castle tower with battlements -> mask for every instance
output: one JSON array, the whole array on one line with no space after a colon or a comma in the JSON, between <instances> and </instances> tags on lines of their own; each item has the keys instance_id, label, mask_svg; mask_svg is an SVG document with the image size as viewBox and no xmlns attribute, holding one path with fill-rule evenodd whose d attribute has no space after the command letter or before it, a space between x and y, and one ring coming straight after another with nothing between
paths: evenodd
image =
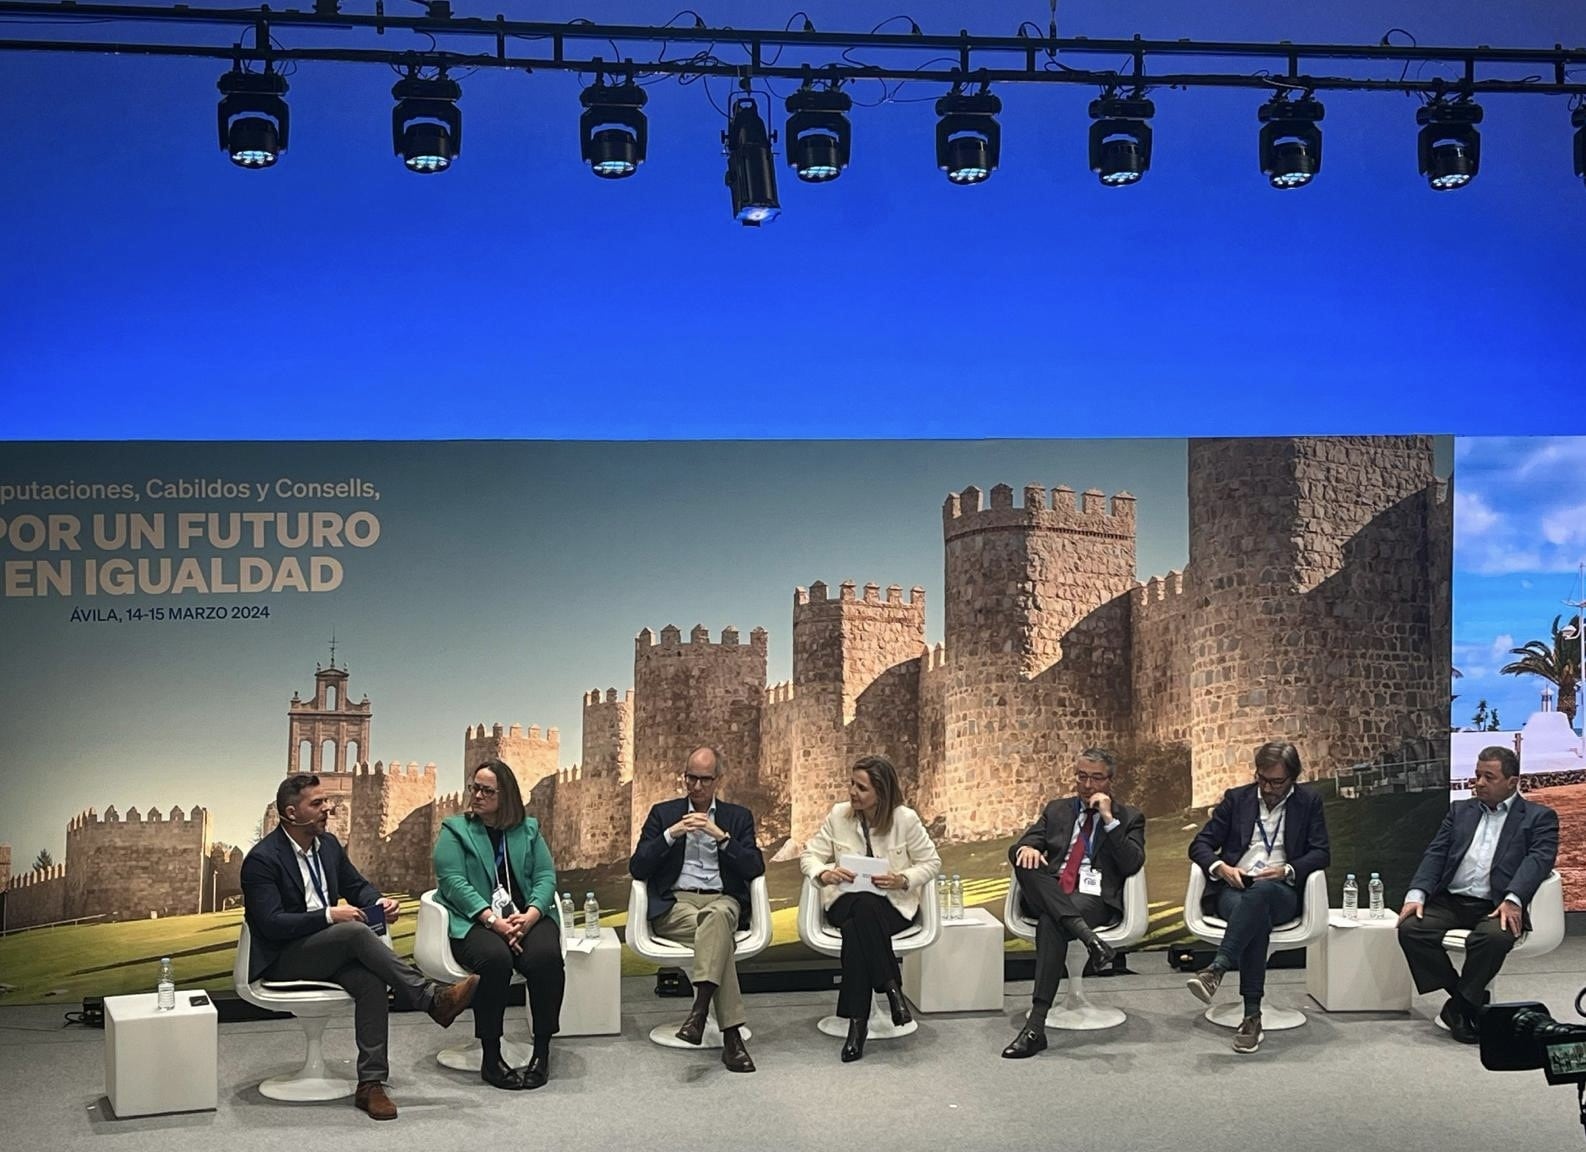
<instances>
[{"instance_id":1,"label":"castle tower with battlements","mask_svg":"<svg viewBox=\"0 0 1586 1152\"><path fill-rule=\"evenodd\" d=\"M1076 497L1070 488L1047 489L1028 484L1018 505L1009 485L996 485L984 507L978 487L950 495L944 503L946 665L942 672L941 778L924 789L939 798L948 839L978 839L1018 832L1052 789L1054 769L1087 745L1116 743L1131 727L1130 593L1135 584L1135 501L1127 492L1108 498L1093 488Z\"/></svg>"},{"instance_id":2,"label":"castle tower with battlements","mask_svg":"<svg viewBox=\"0 0 1586 1152\"><path fill-rule=\"evenodd\" d=\"M632 832L635 840L653 804L682 794L681 775L687 755L699 745L715 745L725 757L727 770L718 794L724 799L751 805L758 817L764 806L759 799L761 720L766 685L767 635L762 627L751 631L748 645L741 644L736 628L723 628L719 643L713 643L706 627L696 626L685 643L677 626L666 625L658 638L648 627L639 633L635 645L633 718L634 754L630 804Z\"/></svg>"},{"instance_id":3,"label":"castle tower with battlements","mask_svg":"<svg viewBox=\"0 0 1586 1152\"><path fill-rule=\"evenodd\" d=\"M123 818L112 805L101 817L91 808L73 818L67 825L63 918L101 917L112 920L195 914L203 910L207 875L206 860L211 847L210 820L207 810L196 805L188 814L176 805L165 815L155 806L142 815L136 807L129 808Z\"/></svg>"},{"instance_id":4,"label":"castle tower with battlements","mask_svg":"<svg viewBox=\"0 0 1586 1152\"><path fill-rule=\"evenodd\" d=\"M497 722L488 729L484 724L465 729L463 761L461 777L464 789L471 782L473 772L481 762L491 759L499 759L510 766L526 799L535 786L546 778L555 776L559 765L559 730L553 726L543 731L539 725L531 725L526 731L516 722L505 728Z\"/></svg>"},{"instance_id":5,"label":"castle tower with battlements","mask_svg":"<svg viewBox=\"0 0 1586 1152\"><path fill-rule=\"evenodd\" d=\"M834 598L822 581L795 590L793 602L793 675L788 722L774 727L787 747L770 747L765 762L778 764L777 774L762 773L769 808L791 805L791 838L801 843L816 831L833 804L845 798L852 760L867 754L885 755L899 768L907 801L914 804L918 750L918 678L925 641L925 590L913 587L905 602L901 586L865 585L861 595L852 581L845 581Z\"/></svg>"}]
</instances>

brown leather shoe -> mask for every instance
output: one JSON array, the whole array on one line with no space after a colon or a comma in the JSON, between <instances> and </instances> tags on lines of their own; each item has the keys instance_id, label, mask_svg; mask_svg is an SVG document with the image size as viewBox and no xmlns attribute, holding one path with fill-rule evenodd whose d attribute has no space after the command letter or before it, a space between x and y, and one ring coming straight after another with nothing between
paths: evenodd
<instances>
[{"instance_id":1,"label":"brown leather shoe","mask_svg":"<svg viewBox=\"0 0 1586 1152\"><path fill-rule=\"evenodd\" d=\"M472 974L460 983L438 989L435 993L428 1011L429 1016L443 1028L448 1028L454 1021L471 1003L479 982L478 974Z\"/></svg>"},{"instance_id":2,"label":"brown leather shoe","mask_svg":"<svg viewBox=\"0 0 1586 1152\"><path fill-rule=\"evenodd\" d=\"M739 1028L733 1027L723 1031L723 1049L722 1062L728 1071L739 1073L751 1073L756 1070L742 1037Z\"/></svg>"},{"instance_id":3,"label":"brown leather shoe","mask_svg":"<svg viewBox=\"0 0 1586 1152\"><path fill-rule=\"evenodd\" d=\"M355 1106L377 1121L397 1119L397 1108L386 1093L381 1081L366 1081L358 1083L355 1095Z\"/></svg>"}]
</instances>

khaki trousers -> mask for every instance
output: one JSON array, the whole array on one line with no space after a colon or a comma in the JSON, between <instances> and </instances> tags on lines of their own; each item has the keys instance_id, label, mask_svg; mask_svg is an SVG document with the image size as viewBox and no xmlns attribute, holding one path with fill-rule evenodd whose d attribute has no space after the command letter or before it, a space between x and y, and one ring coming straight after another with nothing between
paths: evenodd
<instances>
[{"instance_id":1,"label":"khaki trousers","mask_svg":"<svg viewBox=\"0 0 1586 1152\"><path fill-rule=\"evenodd\" d=\"M735 964L734 939L740 913L739 903L731 896L701 893L676 892L674 905L666 914L652 921L652 930L658 936L693 947L694 953L691 978L694 982L709 982L718 986L712 998L717 1025L723 1029L741 1026L746 1020Z\"/></svg>"}]
</instances>

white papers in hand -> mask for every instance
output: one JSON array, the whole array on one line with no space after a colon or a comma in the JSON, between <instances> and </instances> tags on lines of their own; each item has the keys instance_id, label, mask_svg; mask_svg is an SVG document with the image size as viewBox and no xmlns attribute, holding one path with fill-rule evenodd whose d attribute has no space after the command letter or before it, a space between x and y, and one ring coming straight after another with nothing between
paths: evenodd
<instances>
[{"instance_id":1,"label":"white papers in hand","mask_svg":"<svg viewBox=\"0 0 1586 1152\"><path fill-rule=\"evenodd\" d=\"M882 875L890 873L890 864L886 859L860 855L843 854L838 859L839 866L855 874L856 880L838 885L840 892L867 892L881 894L881 890L874 885L871 878L876 875Z\"/></svg>"}]
</instances>

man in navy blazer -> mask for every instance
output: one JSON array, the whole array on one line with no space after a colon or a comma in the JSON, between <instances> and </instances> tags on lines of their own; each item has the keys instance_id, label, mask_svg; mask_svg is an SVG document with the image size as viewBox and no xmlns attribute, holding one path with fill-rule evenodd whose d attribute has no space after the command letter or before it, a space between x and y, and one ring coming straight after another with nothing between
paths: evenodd
<instances>
[{"instance_id":1,"label":"man in navy blazer","mask_svg":"<svg viewBox=\"0 0 1586 1152\"><path fill-rule=\"evenodd\" d=\"M1240 1054L1256 1052L1262 1039L1260 1007L1263 996L1268 944L1273 927L1295 919L1301 912L1305 882L1312 873L1327 868L1330 852L1322 801L1315 792L1296 783L1303 767L1297 750L1292 743L1271 742L1255 750L1255 783L1228 790L1188 849L1190 858L1208 874L1202 910L1227 922L1223 940L1210 966L1188 979L1187 987L1201 1002L1210 1004L1226 971L1238 970L1245 1010L1232 1047Z\"/></svg>"},{"instance_id":2,"label":"man in navy blazer","mask_svg":"<svg viewBox=\"0 0 1586 1152\"><path fill-rule=\"evenodd\" d=\"M446 1028L471 1001L478 976L442 989L397 956L369 926L371 913L388 923L397 919L397 902L384 896L357 871L327 827L333 810L317 776L301 774L287 777L278 788L276 806L281 825L249 850L240 869L245 915L250 934L249 981L327 981L342 986L355 1001L355 1039L359 1050L355 1105L375 1119L395 1119L397 1111L383 1087L388 1074L388 987L409 1007L421 1008Z\"/></svg>"},{"instance_id":3,"label":"man in navy blazer","mask_svg":"<svg viewBox=\"0 0 1586 1152\"><path fill-rule=\"evenodd\" d=\"M701 1043L711 1003L723 1035L723 1063L731 1072L755 1071L740 1032L745 1018L735 965L735 932L749 926L749 883L765 872L764 858L756 842L753 816L747 808L714 799L724 763L718 750L700 746L686 760L683 779L687 795L652 806L630 862L630 874L648 886L648 917L656 935L694 948L692 978L697 994L689 1015L675 1035L693 1046Z\"/></svg>"},{"instance_id":4,"label":"man in navy blazer","mask_svg":"<svg viewBox=\"0 0 1586 1152\"><path fill-rule=\"evenodd\" d=\"M1528 922L1528 908L1538 889L1556 865L1559 817L1552 809L1519 796L1519 759L1512 750L1496 745L1479 752L1471 799L1452 804L1414 875L1399 918L1398 935L1419 994L1444 989L1450 994L1439 1015L1456 1041L1477 1043L1476 1014L1487 999L1485 991ZM1450 929L1469 929L1463 973L1457 976L1441 940Z\"/></svg>"}]
</instances>

